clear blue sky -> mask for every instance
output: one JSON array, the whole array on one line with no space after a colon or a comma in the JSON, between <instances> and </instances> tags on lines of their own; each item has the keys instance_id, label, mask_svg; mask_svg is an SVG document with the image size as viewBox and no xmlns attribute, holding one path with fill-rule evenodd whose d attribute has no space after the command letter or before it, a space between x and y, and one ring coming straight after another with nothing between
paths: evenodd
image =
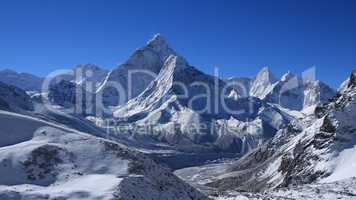
<instances>
[{"instance_id":1,"label":"clear blue sky","mask_svg":"<svg viewBox=\"0 0 356 200\"><path fill-rule=\"evenodd\" d=\"M224 76L254 76L262 66L269 66L278 76L289 70L295 73L299 73L315 64L317 71L317 77L335 87L344 79L356 65L356 1L337 0L333 1L325 0L250 0L246 1L230 0L179 0L175 1L165 0L142 1L132 0L101 1L91 0L0 0L0 68L9 68L24 72L30 72L43 76L56 69L68 68L81 63L94 63L107 68L111 68L122 62L138 47L142 46L151 37L158 32L168 39L171 45L193 65L208 73L213 73L213 67L217 65Z\"/></svg>"}]
</instances>

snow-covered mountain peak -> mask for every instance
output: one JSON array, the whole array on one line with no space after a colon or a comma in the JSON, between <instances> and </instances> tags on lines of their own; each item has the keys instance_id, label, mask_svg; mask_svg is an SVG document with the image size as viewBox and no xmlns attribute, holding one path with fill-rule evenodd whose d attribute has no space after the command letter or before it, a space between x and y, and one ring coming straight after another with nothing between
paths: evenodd
<instances>
[{"instance_id":1,"label":"snow-covered mountain peak","mask_svg":"<svg viewBox=\"0 0 356 200\"><path fill-rule=\"evenodd\" d=\"M264 67L257 75L255 79L252 84L251 90L250 91L250 95L262 99L267 95L272 88L272 85L278 81L278 80L269 69L268 67Z\"/></svg>"},{"instance_id":2,"label":"snow-covered mountain peak","mask_svg":"<svg viewBox=\"0 0 356 200\"><path fill-rule=\"evenodd\" d=\"M164 37L159 33L158 33L154 35L153 38L150 39L147 43L148 47L149 45L153 46L164 45L164 46L168 45L168 43Z\"/></svg>"},{"instance_id":3,"label":"snow-covered mountain peak","mask_svg":"<svg viewBox=\"0 0 356 200\"><path fill-rule=\"evenodd\" d=\"M277 82L275 81L279 81L278 80L274 75L271 70L267 67L265 67L261 69L256 78L256 80L268 81L272 83Z\"/></svg>"},{"instance_id":4,"label":"snow-covered mountain peak","mask_svg":"<svg viewBox=\"0 0 356 200\"><path fill-rule=\"evenodd\" d=\"M157 33L153 38L148 41L145 48L147 48L151 49L157 53L160 57L162 61L163 61L168 58L169 55L176 55L176 52L172 49L167 41L161 34Z\"/></svg>"},{"instance_id":5,"label":"snow-covered mountain peak","mask_svg":"<svg viewBox=\"0 0 356 200\"><path fill-rule=\"evenodd\" d=\"M335 95L335 91L324 83L320 81L316 80L308 79L300 77L290 72L288 72L282 76L278 81L268 68L263 68L258 74L253 82L250 92L250 96L254 96L267 101L271 103L279 104L283 107L288 108L294 110L301 110L310 106L313 106L317 104L326 102Z\"/></svg>"},{"instance_id":6,"label":"snow-covered mountain peak","mask_svg":"<svg viewBox=\"0 0 356 200\"><path fill-rule=\"evenodd\" d=\"M152 39L148 41L146 45L134 51L134 52L124 63L120 65L116 68L111 71L103 83L99 88L98 92L104 92L104 104L106 105L117 106L118 104L119 97L116 91L111 88L110 83L114 82L119 83L123 88L126 94L121 97L124 102L136 97L145 90L148 86L156 77L164 66L165 62L170 55L177 55L175 51L170 47L168 43L160 34L156 34Z\"/></svg>"},{"instance_id":7,"label":"snow-covered mountain peak","mask_svg":"<svg viewBox=\"0 0 356 200\"><path fill-rule=\"evenodd\" d=\"M177 55L175 51L171 48L169 44L164 37L159 34L156 34L155 36L146 43L146 45L134 51L134 52L125 63L121 65L117 68L122 68L120 67L124 66L128 69L137 69L137 68L141 69L150 70L155 73L159 72L159 71L167 58L171 55Z\"/></svg>"}]
</instances>

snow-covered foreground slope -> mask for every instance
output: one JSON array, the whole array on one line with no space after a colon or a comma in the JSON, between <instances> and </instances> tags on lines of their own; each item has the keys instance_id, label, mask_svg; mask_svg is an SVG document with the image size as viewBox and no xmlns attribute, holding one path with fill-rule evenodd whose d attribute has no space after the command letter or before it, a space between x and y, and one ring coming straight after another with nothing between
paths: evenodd
<instances>
[{"instance_id":1,"label":"snow-covered foreground slope","mask_svg":"<svg viewBox=\"0 0 356 200\"><path fill-rule=\"evenodd\" d=\"M308 185L285 188L273 190L263 193L245 193L231 192L227 194L219 195L214 195L214 200L259 200L263 199L274 200L333 200L337 199L344 200L352 200L356 199L356 178L352 178L341 181L324 184L319 184L317 183Z\"/></svg>"},{"instance_id":2,"label":"snow-covered foreground slope","mask_svg":"<svg viewBox=\"0 0 356 200\"><path fill-rule=\"evenodd\" d=\"M27 116L1 111L0 116L0 133L1 137L0 152L0 196L2 200L31 199L107 199L185 199L207 199L203 195L145 156L117 143L102 139L58 125L47 122Z\"/></svg>"}]
</instances>

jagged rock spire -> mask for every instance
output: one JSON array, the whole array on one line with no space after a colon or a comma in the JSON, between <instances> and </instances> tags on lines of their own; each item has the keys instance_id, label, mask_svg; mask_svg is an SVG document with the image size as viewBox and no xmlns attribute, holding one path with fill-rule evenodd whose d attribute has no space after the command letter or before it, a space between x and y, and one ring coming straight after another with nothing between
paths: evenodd
<instances>
[{"instance_id":1,"label":"jagged rock spire","mask_svg":"<svg viewBox=\"0 0 356 200\"><path fill-rule=\"evenodd\" d=\"M339 93L343 93L347 91L347 90L356 86L356 69L353 69L350 76L349 77L349 78L342 83L338 90Z\"/></svg>"},{"instance_id":2,"label":"jagged rock spire","mask_svg":"<svg viewBox=\"0 0 356 200\"><path fill-rule=\"evenodd\" d=\"M262 68L260 72L258 74L256 78L256 80L265 81L269 81L267 82L273 83L279 80L277 80L277 79L268 67L263 67L265 68Z\"/></svg>"},{"instance_id":3,"label":"jagged rock spire","mask_svg":"<svg viewBox=\"0 0 356 200\"><path fill-rule=\"evenodd\" d=\"M356 69L353 69L353 70L350 76L349 87L354 86L356 85Z\"/></svg>"},{"instance_id":4,"label":"jagged rock spire","mask_svg":"<svg viewBox=\"0 0 356 200\"><path fill-rule=\"evenodd\" d=\"M168 45L168 43L164 37L159 33L158 33L154 35L153 38L150 39L147 43L147 45L151 46L162 45Z\"/></svg>"},{"instance_id":5,"label":"jagged rock spire","mask_svg":"<svg viewBox=\"0 0 356 200\"><path fill-rule=\"evenodd\" d=\"M263 67L256 77L252 84L250 95L253 96L263 99L267 93L268 87L278 81L268 67Z\"/></svg>"}]
</instances>

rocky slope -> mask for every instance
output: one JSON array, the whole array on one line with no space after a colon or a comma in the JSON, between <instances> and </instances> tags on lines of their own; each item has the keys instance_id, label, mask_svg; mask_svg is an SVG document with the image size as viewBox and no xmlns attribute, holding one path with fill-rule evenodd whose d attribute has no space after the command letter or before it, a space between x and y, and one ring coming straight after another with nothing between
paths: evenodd
<instances>
[{"instance_id":1,"label":"rocky slope","mask_svg":"<svg viewBox=\"0 0 356 200\"><path fill-rule=\"evenodd\" d=\"M142 154L130 150L123 145L70 129L65 126L49 123L32 117L1 111L0 116L0 123L2 128L0 132L2 139L0 144L0 196L2 200L31 199L141 199L183 199L208 199L200 193Z\"/></svg>"},{"instance_id":2,"label":"rocky slope","mask_svg":"<svg viewBox=\"0 0 356 200\"><path fill-rule=\"evenodd\" d=\"M204 170L204 175L194 182L202 182L199 184L206 187L217 188L221 190L258 191L263 191L267 189L312 183L318 181L323 183L337 181L356 176L352 169L356 150L355 146L356 126L354 122L355 116L356 74L354 70L347 82L344 83L338 95L330 102L316 108L314 114L304 117L304 120L298 121L294 121L285 128L280 130L273 139L257 148L237 161L227 164L220 165ZM182 171L177 173L189 178L189 174L187 175Z\"/></svg>"},{"instance_id":3,"label":"rocky slope","mask_svg":"<svg viewBox=\"0 0 356 200\"><path fill-rule=\"evenodd\" d=\"M96 100L95 91L91 91L86 89L86 83L78 84L74 82L70 82L62 79L59 83L53 84L50 87L48 93L44 93L47 95L42 95L41 97L43 101L39 101L42 103L46 103L49 106L53 107L55 109L56 106L60 106L67 109L72 109L71 113L73 114L85 116L91 115L92 116L96 115L96 103L95 105Z\"/></svg>"},{"instance_id":4,"label":"rocky slope","mask_svg":"<svg viewBox=\"0 0 356 200\"><path fill-rule=\"evenodd\" d=\"M262 199L277 200L333 200L337 199L348 200L352 200L356 198L356 189L355 187L356 181L355 177L350 179L324 184L317 183L308 185L298 186L288 188L284 188L273 190L263 193L247 193L231 192L227 194L214 195L213 199L220 200L258 200Z\"/></svg>"}]
</instances>

